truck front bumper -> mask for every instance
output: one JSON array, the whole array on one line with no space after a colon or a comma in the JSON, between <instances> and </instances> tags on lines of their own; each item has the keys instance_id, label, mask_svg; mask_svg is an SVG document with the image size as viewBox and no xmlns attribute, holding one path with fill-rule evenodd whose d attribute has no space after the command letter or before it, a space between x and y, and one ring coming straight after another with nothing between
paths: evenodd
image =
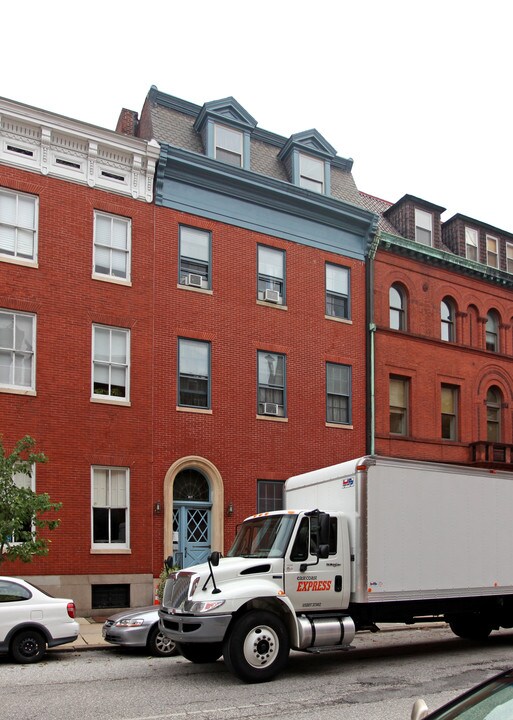
<instances>
[{"instance_id":1,"label":"truck front bumper","mask_svg":"<svg viewBox=\"0 0 513 720\"><path fill-rule=\"evenodd\" d=\"M177 643L215 643L223 641L228 626L232 618L231 615L194 616L188 615L164 615L161 610L159 613L160 619L159 625L162 632L173 641Z\"/></svg>"}]
</instances>

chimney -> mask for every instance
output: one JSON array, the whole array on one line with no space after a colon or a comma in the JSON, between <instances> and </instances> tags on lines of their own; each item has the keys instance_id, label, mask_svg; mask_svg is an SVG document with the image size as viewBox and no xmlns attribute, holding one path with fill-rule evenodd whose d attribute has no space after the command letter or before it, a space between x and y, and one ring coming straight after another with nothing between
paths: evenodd
<instances>
[{"instance_id":1,"label":"chimney","mask_svg":"<svg viewBox=\"0 0 513 720\"><path fill-rule=\"evenodd\" d=\"M137 112L123 108L119 116L116 128L116 132L126 135L136 136L138 125L138 116Z\"/></svg>"}]
</instances>

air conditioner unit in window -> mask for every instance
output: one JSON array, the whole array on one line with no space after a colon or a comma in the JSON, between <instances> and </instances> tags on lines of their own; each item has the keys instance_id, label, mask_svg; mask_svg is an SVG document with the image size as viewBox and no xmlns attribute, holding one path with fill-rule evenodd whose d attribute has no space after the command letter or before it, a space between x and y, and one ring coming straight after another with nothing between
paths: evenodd
<instances>
[{"instance_id":1,"label":"air conditioner unit in window","mask_svg":"<svg viewBox=\"0 0 513 720\"><path fill-rule=\"evenodd\" d=\"M281 299L280 293L276 290L274 290L266 289L264 293L264 300L270 302L275 303L279 303Z\"/></svg>"},{"instance_id":2,"label":"air conditioner unit in window","mask_svg":"<svg viewBox=\"0 0 513 720\"><path fill-rule=\"evenodd\" d=\"M275 403L264 403L263 406L263 414L272 415L278 415L279 411L279 405Z\"/></svg>"},{"instance_id":3,"label":"air conditioner unit in window","mask_svg":"<svg viewBox=\"0 0 513 720\"><path fill-rule=\"evenodd\" d=\"M185 284L190 286L197 287L202 287L202 283L203 279L201 275L197 274L189 274L185 276Z\"/></svg>"}]
</instances>

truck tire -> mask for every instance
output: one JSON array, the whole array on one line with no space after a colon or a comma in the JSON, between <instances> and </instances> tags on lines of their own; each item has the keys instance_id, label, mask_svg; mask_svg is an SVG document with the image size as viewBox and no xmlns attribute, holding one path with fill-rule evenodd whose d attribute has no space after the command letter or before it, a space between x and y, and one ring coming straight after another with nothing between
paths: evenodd
<instances>
[{"instance_id":1,"label":"truck tire","mask_svg":"<svg viewBox=\"0 0 513 720\"><path fill-rule=\"evenodd\" d=\"M186 659L194 663L199 664L212 663L217 661L222 655L222 648L221 643L177 643L176 646L177 651Z\"/></svg>"},{"instance_id":2,"label":"truck tire","mask_svg":"<svg viewBox=\"0 0 513 720\"><path fill-rule=\"evenodd\" d=\"M251 611L236 620L224 643L223 649L224 661L229 670L245 682L254 683L269 681L279 673L286 665L290 649L288 634L284 624L280 618L272 612L264 611Z\"/></svg>"},{"instance_id":3,"label":"truck tire","mask_svg":"<svg viewBox=\"0 0 513 720\"><path fill-rule=\"evenodd\" d=\"M454 634L464 639L475 641L483 641L487 639L492 630L492 625L483 615L476 613L474 614L464 614L448 618L448 622L451 629Z\"/></svg>"}]
</instances>

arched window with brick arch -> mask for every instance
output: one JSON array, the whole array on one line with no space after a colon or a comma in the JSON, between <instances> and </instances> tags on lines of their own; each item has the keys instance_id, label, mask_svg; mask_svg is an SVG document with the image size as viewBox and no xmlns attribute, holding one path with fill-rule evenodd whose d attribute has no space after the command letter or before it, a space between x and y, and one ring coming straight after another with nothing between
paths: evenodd
<instances>
[{"instance_id":1,"label":"arched window with brick arch","mask_svg":"<svg viewBox=\"0 0 513 720\"><path fill-rule=\"evenodd\" d=\"M446 297L441 300L440 307L441 331L441 340L448 342L455 342L456 338L456 324L455 320L456 316L455 304L452 298Z\"/></svg>"},{"instance_id":2,"label":"arched window with brick arch","mask_svg":"<svg viewBox=\"0 0 513 720\"><path fill-rule=\"evenodd\" d=\"M501 443L502 433L502 409L503 399L501 390L496 386L491 386L487 392L486 398L487 420L487 440L491 442Z\"/></svg>"},{"instance_id":3,"label":"arched window with brick arch","mask_svg":"<svg viewBox=\"0 0 513 720\"><path fill-rule=\"evenodd\" d=\"M486 328L486 349L493 352L499 352L499 333L500 321L498 313L494 310L490 310L487 315Z\"/></svg>"},{"instance_id":4,"label":"arched window with brick arch","mask_svg":"<svg viewBox=\"0 0 513 720\"><path fill-rule=\"evenodd\" d=\"M407 302L406 293L402 285L395 283L390 287L389 294L389 325L391 329L400 330L406 330L407 324Z\"/></svg>"}]
</instances>

